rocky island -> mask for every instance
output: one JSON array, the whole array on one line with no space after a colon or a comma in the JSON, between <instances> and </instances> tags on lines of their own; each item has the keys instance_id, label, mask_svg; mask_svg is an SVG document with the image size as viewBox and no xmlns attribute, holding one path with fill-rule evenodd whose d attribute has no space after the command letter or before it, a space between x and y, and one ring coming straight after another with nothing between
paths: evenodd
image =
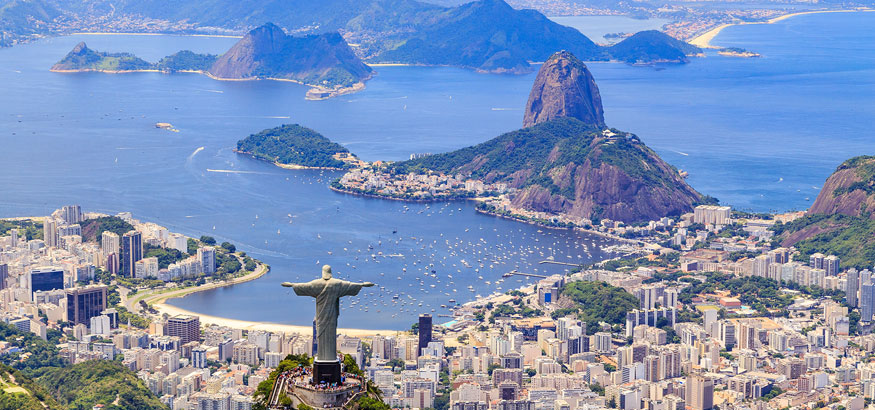
<instances>
[{"instance_id":1,"label":"rocky island","mask_svg":"<svg viewBox=\"0 0 875 410\"><path fill-rule=\"evenodd\" d=\"M157 67L153 64L143 60L129 53L108 53L95 51L87 47L86 43L80 42L61 60L52 67L50 71L57 72L88 72L86 71L117 73L127 72L150 71L157 71Z\"/></svg>"},{"instance_id":2,"label":"rocky island","mask_svg":"<svg viewBox=\"0 0 875 410\"><path fill-rule=\"evenodd\" d=\"M249 155L255 158L271 162L281 167L294 169L309 168L334 169L347 169L364 165L342 145L335 143L313 130L296 124L291 124L265 130L247 137L237 143L236 152Z\"/></svg>"},{"instance_id":3,"label":"rocky island","mask_svg":"<svg viewBox=\"0 0 875 410\"><path fill-rule=\"evenodd\" d=\"M364 81L371 77L372 69L361 61L337 32L299 37L288 35L276 25L268 23L251 31L221 56L200 54L185 50L163 58L158 63L150 63L129 53L106 53L89 49L84 42L80 42L60 61L50 69L55 72L98 72L115 73L138 72L188 72L201 73L220 80L246 80L267 79L289 81L311 86L307 94L307 99L321 99L364 89Z\"/></svg>"},{"instance_id":4,"label":"rocky island","mask_svg":"<svg viewBox=\"0 0 875 410\"><path fill-rule=\"evenodd\" d=\"M718 51L719 55L732 57L753 58L761 57L760 53L753 52L742 48L731 47L727 48L723 48Z\"/></svg>"},{"instance_id":5,"label":"rocky island","mask_svg":"<svg viewBox=\"0 0 875 410\"><path fill-rule=\"evenodd\" d=\"M213 78L235 80L268 79L293 81L314 87L308 94L308 98L323 98L364 89L364 81L371 77L373 70L359 59L338 32L299 37L288 35L279 27L270 22L249 32L210 67L208 74Z\"/></svg>"},{"instance_id":6,"label":"rocky island","mask_svg":"<svg viewBox=\"0 0 875 410\"><path fill-rule=\"evenodd\" d=\"M397 199L420 200L436 200L478 197L482 202L480 210L518 219L559 226L585 226L603 219L634 223L687 213L704 198L686 183L678 171L664 161L633 134L605 127L601 100L597 87L586 65L566 50L552 55L541 68L531 91L522 129L504 134L481 144L451 152L349 172L332 185L337 190Z\"/></svg>"}]
</instances>

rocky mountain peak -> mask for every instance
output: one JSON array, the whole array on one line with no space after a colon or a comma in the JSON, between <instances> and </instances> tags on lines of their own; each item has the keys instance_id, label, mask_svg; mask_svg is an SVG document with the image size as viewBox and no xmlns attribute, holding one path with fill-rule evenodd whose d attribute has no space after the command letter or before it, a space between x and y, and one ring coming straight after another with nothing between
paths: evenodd
<instances>
[{"instance_id":1,"label":"rocky mountain peak","mask_svg":"<svg viewBox=\"0 0 875 410\"><path fill-rule=\"evenodd\" d=\"M561 51L554 54L543 64L538 73L527 102L523 126L528 127L554 119L565 117L572 117L594 126L601 127L605 125L603 108L598 88L590 72L584 63L569 52Z\"/></svg>"},{"instance_id":2,"label":"rocky mountain peak","mask_svg":"<svg viewBox=\"0 0 875 410\"><path fill-rule=\"evenodd\" d=\"M814 203L807 213L811 214L824 214L831 215L838 214L875 219L875 177L875 156L859 156L848 160L841 164L833 174L827 179Z\"/></svg>"}]
</instances>

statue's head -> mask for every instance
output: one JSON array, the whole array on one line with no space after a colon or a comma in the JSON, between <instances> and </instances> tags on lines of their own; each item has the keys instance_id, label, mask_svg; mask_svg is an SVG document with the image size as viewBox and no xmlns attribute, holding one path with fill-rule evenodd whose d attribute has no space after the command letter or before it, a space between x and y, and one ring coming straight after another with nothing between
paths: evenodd
<instances>
[{"instance_id":1,"label":"statue's head","mask_svg":"<svg viewBox=\"0 0 875 410\"><path fill-rule=\"evenodd\" d=\"M324 280L328 280L332 278L332 273L330 265L324 265L322 269L322 277Z\"/></svg>"}]
</instances>

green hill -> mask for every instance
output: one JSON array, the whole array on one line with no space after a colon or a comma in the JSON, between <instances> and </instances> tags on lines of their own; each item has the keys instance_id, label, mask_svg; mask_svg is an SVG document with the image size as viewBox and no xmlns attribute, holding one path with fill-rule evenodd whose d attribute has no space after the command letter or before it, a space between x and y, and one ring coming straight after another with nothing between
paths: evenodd
<instances>
[{"instance_id":1,"label":"green hill","mask_svg":"<svg viewBox=\"0 0 875 410\"><path fill-rule=\"evenodd\" d=\"M562 317L576 312L578 318L588 323L606 322L612 324L624 324L626 313L639 307L639 300L633 295L620 288L601 281L577 281L568 283L561 289L558 304L561 308L554 312L554 317Z\"/></svg>"},{"instance_id":2,"label":"green hill","mask_svg":"<svg viewBox=\"0 0 875 410\"><path fill-rule=\"evenodd\" d=\"M703 52L699 48L655 30L639 32L607 49L612 59L630 63L675 62L688 62L688 55L695 55Z\"/></svg>"},{"instance_id":3,"label":"green hill","mask_svg":"<svg viewBox=\"0 0 875 410\"><path fill-rule=\"evenodd\" d=\"M606 218L627 222L653 220L666 215L676 215L691 211L694 203L700 200L700 195L683 180L675 169L663 161L635 135L613 129L606 132L575 119L566 117L551 120L526 128L504 134L486 142L451 152L393 164L394 172L424 172L430 170L451 174L459 174L488 182L506 182L509 187L519 189L512 201L515 206L529 210L564 214L596 220Z\"/></svg>"},{"instance_id":4,"label":"green hill","mask_svg":"<svg viewBox=\"0 0 875 410\"><path fill-rule=\"evenodd\" d=\"M4 365L0 365L0 410L53 410L62 408L46 390L29 378L20 372L10 367Z\"/></svg>"},{"instance_id":5,"label":"green hill","mask_svg":"<svg viewBox=\"0 0 875 410\"><path fill-rule=\"evenodd\" d=\"M237 152L251 155L256 158L285 165L293 165L307 167L348 168L349 164L335 158L335 154L349 154L348 150L340 144L335 143L313 130L296 124L292 124L265 130L247 137L237 143Z\"/></svg>"},{"instance_id":6,"label":"green hill","mask_svg":"<svg viewBox=\"0 0 875 410\"><path fill-rule=\"evenodd\" d=\"M839 256L843 267L871 268L875 262L875 156L858 156L843 162L827 179L814 203L804 217L786 224L778 224L773 229L776 233L776 243L785 246L795 246L806 260L809 255L817 252Z\"/></svg>"},{"instance_id":7,"label":"green hill","mask_svg":"<svg viewBox=\"0 0 875 410\"><path fill-rule=\"evenodd\" d=\"M184 71L195 71L206 72L216 61L218 56L210 54L200 54L187 50L183 50L161 59L155 66L160 70L169 72Z\"/></svg>"},{"instance_id":8,"label":"green hill","mask_svg":"<svg viewBox=\"0 0 875 410\"><path fill-rule=\"evenodd\" d=\"M72 409L89 409L98 404L103 404L106 410L136 409L141 410L163 410L167 409L133 372L116 362L110 361L94 360L76 364L68 367L50 370L38 379L39 383L55 396L65 407Z\"/></svg>"}]
</instances>

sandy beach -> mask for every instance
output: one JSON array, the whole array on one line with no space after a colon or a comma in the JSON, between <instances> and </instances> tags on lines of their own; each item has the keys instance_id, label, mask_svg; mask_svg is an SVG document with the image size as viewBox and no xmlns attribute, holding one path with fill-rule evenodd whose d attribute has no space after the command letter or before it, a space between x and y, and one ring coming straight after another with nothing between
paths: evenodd
<instances>
[{"instance_id":1,"label":"sandy beach","mask_svg":"<svg viewBox=\"0 0 875 410\"><path fill-rule=\"evenodd\" d=\"M717 49L722 47L712 45L711 41L724 29L731 26L740 25L767 24L772 24L794 17L803 15L827 13L867 12L875 11L871 9L857 9L853 10L829 10L809 11L793 13L788 14L777 17L761 22L743 22L722 24L690 40L689 43L698 47L703 48Z\"/></svg>"},{"instance_id":2,"label":"sandy beach","mask_svg":"<svg viewBox=\"0 0 875 410\"><path fill-rule=\"evenodd\" d=\"M202 324L210 324L248 330L264 330L273 332L294 333L309 335L313 331L311 326L290 325L284 324L238 320L202 314L173 306L165 303L169 299L184 297L190 294L216 288L229 286L257 279L266 274L270 269L265 265L260 265L252 273L227 282L215 283L209 283L196 287L166 291L154 294L149 293L137 294L125 301L125 307L130 310L134 310L133 306L143 300L161 314L165 313L171 316L178 315L194 315L199 317ZM376 335L392 335L400 332L396 330L376 330L339 328L337 333L355 337L362 337ZM298 300L290 296L288 310L301 303L312 303L312 301L304 299Z\"/></svg>"}]
</instances>

